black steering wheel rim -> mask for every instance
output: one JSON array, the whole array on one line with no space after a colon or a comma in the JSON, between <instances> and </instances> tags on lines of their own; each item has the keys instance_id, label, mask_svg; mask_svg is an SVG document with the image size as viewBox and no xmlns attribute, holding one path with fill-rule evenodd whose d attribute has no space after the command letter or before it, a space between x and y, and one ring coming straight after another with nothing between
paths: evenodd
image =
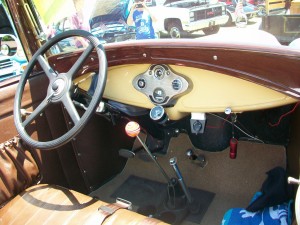
<instances>
[{"instance_id":1,"label":"black steering wheel rim","mask_svg":"<svg viewBox=\"0 0 300 225\"><path fill-rule=\"evenodd\" d=\"M14 122L17 130L20 136L26 143L35 148L43 150L50 150L62 146L76 136L83 128L94 113L99 103L102 98L105 87L107 75L107 62L105 52L103 47L99 40L89 32L82 30L70 30L57 35L45 43L33 56L29 62L26 69L20 79L16 92L14 103ZM37 115L50 105L52 101L61 102L69 107L68 110L70 116L73 117L74 126L63 135L53 140L47 141L45 142L37 141L31 138L26 131L26 126L35 119ZM73 76L75 76L80 67L88 57L95 47L99 61L99 67L97 83L93 96L84 114L80 118L74 111L75 107L73 103L70 103L71 98L70 93L70 88ZM67 73L63 74L58 74L56 75L48 63L44 60L43 55L55 44L64 39L76 36L86 38L90 42L88 47L84 50L82 54ZM44 71L50 80L46 99L33 111L33 118L28 118L22 121L21 110L21 103L25 85L34 67L37 62L40 62ZM54 87L58 83L64 83L60 92L56 91Z\"/></svg>"}]
</instances>

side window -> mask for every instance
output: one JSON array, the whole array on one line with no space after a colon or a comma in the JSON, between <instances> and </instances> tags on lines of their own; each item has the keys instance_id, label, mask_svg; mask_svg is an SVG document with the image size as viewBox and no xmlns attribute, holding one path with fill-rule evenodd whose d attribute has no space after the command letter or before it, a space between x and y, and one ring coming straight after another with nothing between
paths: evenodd
<instances>
[{"instance_id":1,"label":"side window","mask_svg":"<svg viewBox=\"0 0 300 225\"><path fill-rule=\"evenodd\" d=\"M0 82L8 79L14 77L21 75L26 67L27 63L27 60L19 40L12 23L6 7L0 0L0 47L1 45L0 54Z\"/></svg>"}]
</instances>

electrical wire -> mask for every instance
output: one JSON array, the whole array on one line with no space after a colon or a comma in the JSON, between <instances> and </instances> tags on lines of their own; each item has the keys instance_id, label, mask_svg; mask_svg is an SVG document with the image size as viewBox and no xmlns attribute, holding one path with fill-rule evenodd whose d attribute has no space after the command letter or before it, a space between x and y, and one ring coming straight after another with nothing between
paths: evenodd
<instances>
[{"instance_id":1,"label":"electrical wire","mask_svg":"<svg viewBox=\"0 0 300 225\"><path fill-rule=\"evenodd\" d=\"M273 124L269 122L269 126L274 127L278 126L281 122L282 119L288 115L294 112L298 106L300 102L297 102L293 108L293 109L286 113L280 116L280 118L279 118L277 123Z\"/></svg>"},{"instance_id":2,"label":"electrical wire","mask_svg":"<svg viewBox=\"0 0 300 225\"><path fill-rule=\"evenodd\" d=\"M240 127L233 123L234 127L236 128L244 134L254 140L258 141L262 143L264 143L264 141L260 140L260 139L253 136L249 134L242 129ZM232 122L227 119L217 115L213 113L207 113L214 116L225 121L226 122L230 124L232 124Z\"/></svg>"},{"instance_id":3,"label":"electrical wire","mask_svg":"<svg viewBox=\"0 0 300 225\"><path fill-rule=\"evenodd\" d=\"M226 122L225 120L224 120L222 124L220 126L216 126L206 125L207 128L218 129L219 129L223 128ZM224 119L229 120L228 119L230 116L231 115L226 115L228 116Z\"/></svg>"}]
</instances>

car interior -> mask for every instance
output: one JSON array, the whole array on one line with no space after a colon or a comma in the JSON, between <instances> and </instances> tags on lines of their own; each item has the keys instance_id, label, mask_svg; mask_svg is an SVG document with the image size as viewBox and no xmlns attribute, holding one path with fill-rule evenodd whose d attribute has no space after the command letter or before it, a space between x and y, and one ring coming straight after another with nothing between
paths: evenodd
<instances>
[{"instance_id":1,"label":"car interior","mask_svg":"<svg viewBox=\"0 0 300 225\"><path fill-rule=\"evenodd\" d=\"M15 32L28 59L28 63L23 74L0 82L0 204L0 224L181 224L185 225L244 224L296 224L299 217L299 196L297 192L299 182L300 111L299 107L300 91L300 53L297 39L290 45L280 43L274 35L261 30L237 30L233 39L229 34L227 39L218 34L196 39L133 40L104 44L88 31L77 29L62 32L46 40L41 36L42 25L37 23L36 14L32 13L33 1L14 0L1 2L11 18L4 26L0 20L1 28L9 27ZM253 219L253 223L243 223L243 219ZM78 42L87 44L74 49ZM276 221L268 223L268 219Z\"/></svg>"}]
</instances>

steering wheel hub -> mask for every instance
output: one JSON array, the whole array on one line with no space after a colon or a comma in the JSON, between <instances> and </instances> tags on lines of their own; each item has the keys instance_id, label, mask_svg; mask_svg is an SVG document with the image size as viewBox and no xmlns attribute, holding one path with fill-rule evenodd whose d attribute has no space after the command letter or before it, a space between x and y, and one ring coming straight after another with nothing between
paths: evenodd
<instances>
[{"instance_id":1,"label":"steering wheel hub","mask_svg":"<svg viewBox=\"0 0 300 225\"><path fill-rule=\"evenodd\" d=\"M62 92L65 88L66 84L66 81L64 79L60 78L56 79L52 84L52 91L53 91L55 96L56 96L62 93Z\"/></svg>"}]
</instances>

